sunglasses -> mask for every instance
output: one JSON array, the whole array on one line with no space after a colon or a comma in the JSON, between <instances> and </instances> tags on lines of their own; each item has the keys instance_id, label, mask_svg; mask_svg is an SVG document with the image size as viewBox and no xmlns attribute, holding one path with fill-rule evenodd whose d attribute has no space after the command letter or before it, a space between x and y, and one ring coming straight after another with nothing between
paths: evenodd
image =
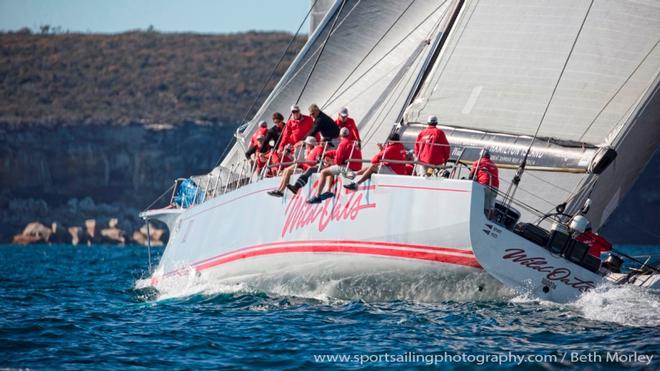
<instances>
[{"instance_id":1,"label":"sunglasses","mask_svg":"<svg viewBox=\"0 0 660 371\"><path fill-rule=\"evenodd\" d=\"M293 113L300 113L300 111L298 110L294 111L290 111Z\"/></svg>"}]
</instances>

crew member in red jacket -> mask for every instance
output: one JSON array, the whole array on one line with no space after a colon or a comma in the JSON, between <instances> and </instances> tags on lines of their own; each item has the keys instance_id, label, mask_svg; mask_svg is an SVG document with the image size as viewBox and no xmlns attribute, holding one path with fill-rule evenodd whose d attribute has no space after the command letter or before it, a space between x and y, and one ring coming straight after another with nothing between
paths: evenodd
<instances>
[{"instance_id":1,"label":"crew member in red jacket","mask_svg":"<svg viewBox=\"0 0 660 371\"><path fill-rule=\"evenodd\" d=\"M288 145L295 148L296 144L304 140L307 133L309 132L313 125L314 121L310 116L303 115L300 111L300 107L294 104L291 108L291 117L286 123L278 149L281 151Z\"/></svg>"},{"instance_id":2,"label":"crew member in red jacket","mask_svg":"<svg viewBox=\"0 0 660 371\"><path fill-rule=\"evenodd\" d=\"M268 131L267 125L267 121L261 121L257 130L252 136L250 140L250 144L247 151L245 153L247 159L250 159L253 154L260 149L261 141L266 135Z\"/></svg>"},{"instance_id":3,"label":"crew member in red jacket","mask_svg":"<svg viewBox=\"0 0 660 371\"><path fill-rule=\"evenodd\" d=\"M485 185L485 212L488 217L491 217L495 206L495 204L499 182L498 168L491 160L491 156L489 150L485 149L480 158L474 162L470 171L468 178L476 180L480 184Z\"/></svg>"},{"instance_id":4,"label":"crew member in red jacket","mask_svg":"<svg viewBox=\"0 0 660 371\"><path fill-rule=\"evenodd\" d=\"M316 138L312 136L308 136L304 142L306 146L306 154L304 162L300 164L296 163L289 166L282 171L282 177L278 189L268 192L269 195L277 197L283 197L285 188L289 185L289 180L297 168L301 168L304 171L316 166L324 150L324 145L318 145Z\"/></svg>"},{"instance_id":5,"label":"crew member in red jacket","mask_svg":"<svg viewBox=\"0 0 660 371\"><path fill-rule=\"evenodd\" d=\"M422 163L423 173L428 176L432 174L435 168L444 164L449 159L450 153L450 147L444 132L437 127L438 121L436 116L429 116L428 120L428 126L418 134L414 148L414 153L416 160Z\"/></svg>"},{"instance_id":6,"label":"crew member in red jacket","mask_svg":"<svg viewBox=\"0 0 660 371\"><path fill-rule=\"evenodd\" d=\"M400 141L400 135L397 133L392 133L388 139L388 143L384 146L378 144L381 149L371 160L371 164L358 172L357 174L362 176L357 181L344 185L344 189L357 190L359 185L369 179L372 174L380 170L381 174L409 175L404 161L406 160L406 150L404 146Z\"/></svg>"},{"instance_id":7,"label":"crew member in red jacket","mask_svg":"<svg viewBox=\"0 0 660 371\"><path fill-rule=\"evenodd\" d=\"M358 172L361 168L361 161L362 157L360 149L356 142L348 139L349 131L346 127L340 130L340 142L336 150L326 152L326 159L335 163L321 171L318 185L316 191L316 195L310 198L307 202L313 204L319 203L328 198L335 197L334 193L330 191L322 193L326 183L332 188L336 176L346 173L346 168Z\"/></svg>"},{"instance_id":8,"label":"crew member in red jacket","mask_svg":"<svg viewBox=\"0 0 660 371\"><path fill-rule=\"evenodd\" d=\"M346 127L349 131L349 140L361 142L359 132L356 124L353 118L349 117L348 109L344 106L340 111L338 117L335 122L340 129Z\"/></svg>"},{"instance_id":9,"label":"crew member in red jacket","mask_svg":"<svg viewBox=\"0 0 660 371\"><path fill-rule=\"evenodd\" d=\"M574 238L583 243L589 247L588 253L593 256L600 259L601 253L611 251L612 247L611 243L601 236L593 232L590 222L587 221L585 231L581 234Z\"/></svg>"}]
</instances>

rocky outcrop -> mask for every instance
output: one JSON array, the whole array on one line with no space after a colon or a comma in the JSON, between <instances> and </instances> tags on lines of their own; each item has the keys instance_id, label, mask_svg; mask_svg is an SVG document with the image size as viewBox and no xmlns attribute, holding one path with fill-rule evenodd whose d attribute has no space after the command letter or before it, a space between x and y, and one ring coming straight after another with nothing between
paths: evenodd
<instances>
[{"instance_id":1,"label":"rocky outcrop","mask_svg":"<svg viewBox=\"0 0 660 371\"><path fill-rule=\"evenodd\" d=\"M51 229L38 222L29 223L21 233L13 237L12 243L24 245L38 243L48 243L52 233Z\"/></svg>"},{"instance_id":2,"label":"rocky outcrop","mask_svg":"<svg viewBox=\"0 0 660 371\"><path fill-rule=\"evenodd\" d=\"M100 232L102 243L106 244L110 243L111 244L118 244L123 245L126 243L125 232L118 228L117 227L118 223L118 219L112 217L108 224L108 228L103 228Z\"/></svg>"},{"instance_id":3,"label":"rocky outcrop","mask_svg":"<svg viewBox=\"0 0 660 371\"><path fill-rule=\"evenodd\" d=\"M146 225L144 225L138 230L134 232L132 238L135 243L146 246L150 244L152 246L160 246L164 245L163 238L165 235L165 230L163 229L157 228L152 225L150 225L148 229ZM150 239L147 237L150 236Z\"/></svg>"}]
</instances>

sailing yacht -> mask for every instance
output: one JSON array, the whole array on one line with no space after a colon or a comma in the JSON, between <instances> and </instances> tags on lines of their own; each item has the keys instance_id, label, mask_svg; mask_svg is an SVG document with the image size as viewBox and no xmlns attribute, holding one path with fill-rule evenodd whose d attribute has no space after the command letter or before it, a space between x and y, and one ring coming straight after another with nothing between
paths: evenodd
<instances>
[{"instance_id":1,"label":"sailing yacht","mask_svg":"<svg viewBox=\"0 0 660 371\"><path fill-rule=\"evenodd\" d=\"M176 182L169 206L142 212L144 220L161 220L170 227L170 240L151 278L151 285L162 288L168 280L191 274L211 280L236 279L286 271L300 271L311 277L330 272L337 278L370 272L440 272L460 276L481 270L486 261L488 272L513 288L521 288L528 277L505 280L482 253L490 247L517 248L535 244L515 227L523 223L549 230L552 223L568 223L567 217L583 211L596 231L614 211L660 143L658 72L660 68L660 4L653 1L633 0L503 0L495 1L433 0L339 0L334 3L291 65L253 118L236 131L236 142L217 167L207 174ZM317 104L330 115L347 106L359 125L365 159L376 153L391 132L396 131L410 150L429 115L436 115L451 145L451 160L432 177L375 174L355 192L343 189L344 178L337 179L336 196L318 205L306 204L316 178L296 194L287 193L281 200L265 193L276 188L280 179L256 173L244 156L251 134L274 112L286 112L290 104ZM494 218L484 215L484 187L466 178L468 165L486 148L501 171L502 184ZM179 197L184 186L193 188L193 198L183 203ZM555 289L539 282L534 292ZM582 207L588 198L592 204L588 211Z\"/></svg>"}]
</instances>

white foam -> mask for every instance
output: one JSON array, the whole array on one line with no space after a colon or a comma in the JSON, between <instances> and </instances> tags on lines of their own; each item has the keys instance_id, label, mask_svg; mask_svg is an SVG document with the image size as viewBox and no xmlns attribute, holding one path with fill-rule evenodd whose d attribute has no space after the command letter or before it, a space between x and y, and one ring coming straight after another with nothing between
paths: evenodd
<instances>
[{"instance_id":1,"label":"white foam","mask_svg":"<svg viewBox=\"0 0 660 371\"><path fill-rule=\"evenodd\" d=\"M601 286L582 295L572 306L578 310L584 317L592 320L617 323L622 325L638 327L655 326L660 326L660 296L658 292L631 285L627 285L617 286L609 284Z\"/></svg>"},{"instance_id":2,"label":"white foam","mask_svg":"<svg viewBox=\"0 0 660 371\"><path fill-rule=\"evenodd\" d=\"M357 300L368 302L380 302L396 300L402 300L423 303L434 303L446 301L466 302L470 301L495 300L512 297L514 293L483 272L465 273L446 273L432 272L428 273L394 272L365 273L356 275L338 277L331 274L321 274L317 272L278 272L250 275L221 280L213 279L190 270L188 273L158 285L159 294L157 300L185 297L198 294L207 295L215 295L223 293L264 293L276 296L305 298L326 302Z\"/></svg>"}]
</instances>

